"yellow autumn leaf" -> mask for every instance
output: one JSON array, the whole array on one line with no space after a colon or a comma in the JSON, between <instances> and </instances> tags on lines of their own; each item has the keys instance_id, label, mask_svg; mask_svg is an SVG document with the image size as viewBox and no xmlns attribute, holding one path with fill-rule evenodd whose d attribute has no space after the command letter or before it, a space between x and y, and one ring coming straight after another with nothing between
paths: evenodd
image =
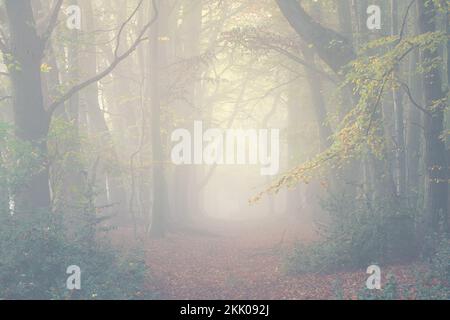
<instances>
[{"instance_id":1,"label":"yellow autumn leaf","mask_svg":"<svg viewBox=\"0 0 450 320\"><path fill-rule=\"evenodd\" d=\"M50 72L52 70L51 66L47 65L49 64L43 63L40 68L41 72L46 73Z\"/></svg>"}]
</instances>

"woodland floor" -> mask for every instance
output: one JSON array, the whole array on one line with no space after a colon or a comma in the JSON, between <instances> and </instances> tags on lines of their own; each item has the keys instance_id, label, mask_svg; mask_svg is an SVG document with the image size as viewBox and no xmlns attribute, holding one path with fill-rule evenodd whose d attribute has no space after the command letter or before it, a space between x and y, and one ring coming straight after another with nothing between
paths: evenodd
<instances>
[{"instance_id":1,"label":"woodland floor","mask_svg":"<svg viewBox=\"0 0 450 320\"><path fill-rule=\"evenodd\" d=\"M220 299L224 300L257 299L334 299L334 288L336 281L340 282L344 291L345 298L356 298L357 292L364 287L368 275L362 270L324 275L320 274L287 275L284 266L285 255L296 241L313 241L315 236L311 228L292 218L288 220L238 221L234 222L211 220L195 228L187 228L170 233L166 238L158 240L148 240L145 246L148 265L151 271L150 289L158 292L160 299ZM382 267L382 277L392 273L401 283L414 283L414 275L409 267L403 266Z\"/></svg>"}]
</instances>

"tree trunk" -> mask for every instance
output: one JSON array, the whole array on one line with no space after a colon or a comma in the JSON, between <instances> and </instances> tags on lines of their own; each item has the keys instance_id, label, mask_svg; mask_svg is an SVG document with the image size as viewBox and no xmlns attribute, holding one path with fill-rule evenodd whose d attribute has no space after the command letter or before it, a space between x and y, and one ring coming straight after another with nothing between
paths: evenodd
<instances>
[{"instance_id":1,"label":"tree trunk","mask_svg":"<svg viewBox=\"0 0 450 320\"><path fill-rule=\"evenodd\" d=\"M46 162L47 154L47 144L46 140L49 129L50 118L44 108L40 68L43 55L44 43L37 34L30 0L6 0L5 4L9 22L11 51L12 57L7 57L6 62L11 65L9 69L12 84L14 119L17 137L30 143L33 147L37 148L43 158L42 169L31 176L27 185L15 198L17 211L34 211L50 207L49 169Z\"/></svg>"},{"instance_id":2,"label":"tree trunk","mask_svg":"<svg viewBox=\"0 0 450 320\"><path fill-rule=\"evenodd\" d=\"M340 0L337 4L338 15L339 21L340 31L344 37L346 37L349 41L349 43L353 44L354 38L353 39L352 17L351 11L350 0Z\"/></svg>"},{"instance_id":3,"label":"tree trunk","mask_svg":"<svg viewBox=\"0 0 450 320\"><path fill-rule=\"evenodd\" d=\"M406 166L405 143L404 123L403 104L403 94L399 87L393 87L392 91L394 106L395 139L396 147L395 145L396 154L395 152L396 160L396 178L397 192L398 196L403 197L406 191ZM391 34L395 36L399 35L398 12L398 1L394 0L391 0ZM394 78L398 76L401 69L397 66L394 71Z\"/></svg>"},{"instance_id":4,"label":"tree trunk","mask_svg":"<svg viewBox=\"0 0 450 320\"><path fill-rule=\"evenodd\" d=\"M444 96L442 89L442 82L440 70L434 68L423 73L424 96L426 105L429 109L431 116L425 116L424 122L425 134L425 142L426 184L426 196L425 200L426 212L425 220L427 233L435 232L439 230L439 225L441 222L447 224L448 215L448 199L447 162L445 145L441 138L441 135L443 131L445 102L443 102ZM436 11L433 1L417 1L419 17L419 29L422 34L436 31L435 19ZM435 50L424 49L422 52L422 63L426 63L438 58L438 52Z\"/></svg>"},{"instance_id":5,"label":"tree trunk","mask_svg":"<svg viewBox=\"0 0 450 320\"><path fill-rule=\"evenodd\" d=\"M110 160L102 157L97 168L96 180L95 184L98 189L98 193L96 197L96 204L99 206L108 207L107 212L109 214L119 213L120 222L124 221L126 217L124 213L126 209L127 195L124 185L122 172L118 169L114 170L109 169L106 162ZM117 163L119 159L116 151L111 133L107 125L104 115L99 103L99 87L97 81L83 90L82 94L83 104L87 118L86 120L88 132L96 137L106 153ZM97 47L94 40L93 44L87 43L85 46L85 53L81 59L85 70L84 77L89 78L93 77L97 72ZM93 9L93 3L89 0L83 0L84 16L83 22L85 29L89 32L95 32L96 28ZM96 40L95 33L91 36Z\"/></svg>"},{"instance_id":6,"label":"tree trunk","mask_svg":"<svg viewBox=\"0 0 450 320\"><path fill-rule=\"evenodd\" d=\"M355 59L356 55L350 42L344 37L335 31L327 28L312 19L311 16L306 13L297 0L276 0L281 11L295 31L309 44L313 45L317 51L318 55L329 65L331 69L337 73L339 73L343 67L351 61Z\"/></svg>"},{"instance_id":7,"label":"tree trunk","mask_svg":"<svg viewBox=\"0 0 450 320\"><path fill-rule=\"evenodd\" d=\"M427 116L422 114L422 111L417 108L411 100L409 106L407 126L407 190L410 195L410 199L416 206L418 203L418 195L422 193L423 189L422 187L424 181L421 177L421 171L423 170L421 158L422 154L421 147L423 143L422 124L422 116ZM420 50L415 49L410 60L409 73L410 74L409 85L414 101L423 106L424 105L423 88L420 75L417 72L418 65L420 62ZM414 27L414 34L418 34L419 32L417 23ZM415 21L418 17L417 14L417 10L413 10Z\"/></svg>"},{"instance_id":8,"label":"tree trunk","mask_svg":"<svg viewBox=\"0 0 450 320\"><path fill-rule=\"evenodd\" d=\"M332 134L332 131L328 123L327 118L327 112L324 98L323 94L323 86L322 81L320 77L317 73L312 71L308 68L305 68L304 70L306 74L309 87L314 111L319 130L320 144L320 151L325 151L331 144L330 138ZM312 49L306 48L302 48L303 55L306 61L311 65L315 65L314 53Z\"/></svg>"},{"instance_id":9,"label":"tree trunk","mask_svg":"<svg viewBox=\"0 0 450 320\"><path fill-rule=\"evenodd\" d=\"M166 228L166 222L168 215L168 200L166 180L164 169L165 159L163 149L161 134L161 99L160 95L161 75L161 71L166 65L166 50L164 42L160 41L160 37L165 35L160 33L161 30L165 30L165 25L168 14L167 4L164 0L158 1L159 13L159 19L150 32L150 73L149 84L151 111L151 132L152 154L153 192L152 215L152 220L149 233L153 237L164 237Z\"/></svg>"},{"instance_id":10,"label":"tree trunk","mask_svg":"<svg viewBox=\"0 0 450 320\"><path fill-rule=\"evenodd\" d=\"M412 196L417 200L416 196L421 192L420 170L421 146L422 136L421 130L422 116L421 112L411 101L409 105L408 119L407 142L407 180L408 192L412 192ZM411 75L409 83L410 89L413 94L414 100L423 106L422 87L419 76L415 74L419 60L419 50L416 50L413 54L410 64L410 73Z\"/></svg>"}]
</instances>

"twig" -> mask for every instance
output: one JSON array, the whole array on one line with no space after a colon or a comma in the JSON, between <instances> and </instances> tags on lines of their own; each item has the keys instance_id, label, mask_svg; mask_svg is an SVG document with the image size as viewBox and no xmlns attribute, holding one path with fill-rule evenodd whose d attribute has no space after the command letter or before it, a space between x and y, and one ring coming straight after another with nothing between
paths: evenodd
<instances>
[{"instance_id":1,"label":"twig","mask_svg":"<svg viewBox=\"0 0 450 320\"><path fill-rule=\"evenodd\" d=\"M132 45L123 54L116 57L105 70L93 77L73 87L67 92L59 98L52 103L48 108L48 113L51 114L62 104L69 99L75 94L86 87L102 79L115 69L117 65L130 55L138 46L141 42L145 40L144 36L147 31L153 23L157 20L159 13L156 4L155 0L152 1L155 14L154 15L147 25L145 25Z\"/></svg>"},{"instance_id":2,"label":"twig","mask_svg":"<svg viewBox=\"0 0 450 320\"><path fill-rule=\"evenodd\" d=\"M49 23L46 29L41 38L44 44L47 43L47 42L55 28L57 24L58 17L63 1L64 0L58 0L55 5L53 9L49 19Z\"/></svg>"},{"instance_id":3,"label":"twig","mask_svg":"<svg viewBox=\"0 0 450 320\"><path fill-rule=\"evenodd\" d=\"M417 0L412 0L408 6L405 14L403 18L403 20L399 37L397 44L400 43L403 38L406 27L407 18L409 14L409 12L412 6L415 2Z\"/></svg>"},{"instance_id":4,"label":"twig","mask_svg":"<svg viewBox=\"0 0 450 320\"><path fill-rule=\"evenodd\" d=\"M336 84L337 83L336 79L335 79L327 73L313 66L297 56L286 50L285 49L274 46L269 45L269 47L278 52L284 55L294 61L315 72L323 76L327 79Z\"/></svg>"},{"instance_id":5,"label":"twig","mask_svg":"<svg viewBox=\"0 0 450 320\"><path fill-rule=\"evenodd\" d=\"M387 71L383 74L383 80L381 88L378 94L377 99L370 117L369 123L366 134L367 135L369 134L373 121L373 117L374 117L379 104L380 104L381 98L384 91L385 86L387 82L387 77L393 72L400 61L404 58L413 50L418 46L416 45L412 45L409 49L404 52L400 57L396 58L396 60L393 66Z\"/></svg>"},{"instance_id":6,"label":"twig","mask_svg":"<svg viewBox=\"0 0 450 320\"><path fill-rule=\"evenodd\" d=\"M3 40L3 36L0 36L0 51L4 54L8 53L9 51L9 50L6 44L4 38Z\"/></svg>"},{"instance_id":7,"label":"twig","mask_svg":"<svg viewBox=\"0 0 450 320\"><path fill-rule=\"evenodd\" d=\"M5 97L0 97L0 102L1 102L5 100L12 99L12 96L3 96Z\"/></svg>"},{"instance_id":8,"label":"twig","mask_svg":"<svg viewBox=\"0 0 450 320\"><path fill-rule=\"evenodd\" d=\"M402 82L404 81L397 80L398 84L399 82L400 84L407 95L409 99L413 104L416 107L423 112L429 116L432 116L432 114L427 110L423 107L418 104L413 97L409 87L406 83Z\"/></svg>"},{"instance_id":9,"label":"twig","mask_svg":"<svg viewBox=\"0 0 450 320\"><path fill-rule=\"evenodd\" d=\"M137 12L141 6L143 2L143 0L140 0L140 1L134 10L131 14L122 24L119 29L116 40L116 44L114 52L114 58L117 58L118 56L118 51L120 47L120 43L121 35L125 27L128 23L134 16Z\"/></svg>"}]
</instances>

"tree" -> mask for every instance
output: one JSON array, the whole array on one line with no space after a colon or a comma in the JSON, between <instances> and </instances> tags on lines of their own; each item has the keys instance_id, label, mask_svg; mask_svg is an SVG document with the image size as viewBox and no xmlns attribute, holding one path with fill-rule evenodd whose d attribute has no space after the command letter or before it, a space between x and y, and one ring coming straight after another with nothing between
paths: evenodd
<instances>
[{"instance_id":1,"label":"tree","mask_svg":"<svg viewBox=\"0 0 450 320\"><path fill-rule=\"evenodd\" d=\"M2 49L9 71L12 83L14 119L17 135L21 139L28 142L39 151L44 159L47 154L46 140L50 123L50 116L45 109L42 90L41 66L46 44L53 30L62 1L57 1L45 33L41 36L37 34L36 25L30 0L6 0L5 2L9 24L10 38L9 48L2 44ZM42 161L42 170L33 175L25 189L15 198L17 209L21 211L39 210L50 206L49 169L45 159Z\"/></svg>"},{"instance_id":2,"label":"tree","mask_svg":"<svg viewBox=\"0 0 450 320\"><path fill-rule=\"evenodd\" d=\"M49 106L44 106L42 87L41 68L46 46L57 23L58 15L62 5L62 0L56 2L48 20L47 27L41 35L38 34L30 0L5 0L9 26L10 36L9 47L4 41L0 41L0 48L8 65L13 89L13 100L14 120L18 137L29 143L38 150L42 158L42 169L31 176L27 185L15 199L17 210L31 211L50 207L51 201L49 181L49 169L47 161L47 137L53 112L64 103L76 95L83 89L105 77L133 52L144 39L145 33L157 19L157 14L138 32L136 38L128 48L122 53L118 52L120 46L121 36L124 27L137 12L143 1L141 0L131 16L121 25L116 41L113 61L102 71L71 88L51 102Z\"/></svg>"},{"instance_id":3,"label":"tree","mask_svg":"<svg viewBox=\"0 0 450 320\"><path fill-rule=\"evenodd\" d=\"M356 58L356 55L349 40L337 32L323 26L319 23L313 20L311 16L309 16L298 2L297 0L277 0L277 3L281 11L291 25L300 37L302 37L308 44L312 44L317 51L318 55L329 65L331 69L337 73L339 73L343 67Z\"/></svg>"},{"instance_id":4,"label":"tree","mask_svg":"<svg viewBox=\"0 0 450 320\"><path fill-rule=\"evenodd\" d=\"M151 114L151 131L152 153L153 192L152 215L152 219L149 234L154 237L164 237L166 230L166 224L169 208L167 194L167 186L164 167L165 161L163 146L163 142L161 136L162 125L161 124L161 73L163 68L167 65L165 44L161 40L165 35L167 25L168 9L167 2L157 0L153 10L161 10L161 16L154 28L150 29L150 76L148 84L149 86Z\"/></svg>"},{"instance_id":5,"label":"tree","mask_svg":"<svg viewBox=\"0 0 450 320\"><path fill-rule=\"evenodd\" d=\"M393 87L392 92L393 96L394 108L395 130L396 167L397 175L396 183L398 195L402 197L405 195L406 183L406 157L404 121L403 106L403 93L399 87ZM391 0L391 35L401 37L400 32L398 6L398 1ZM393 77L399 77L400 68L397 66L393 73Z\"/></svg>"},{"instance_id":6,"label":"tree","mask_svg":"<svg viewBox=\"0 0 450 320\"><path fill-rule=\"evenodd\" d=\"M444 111L446 107L445 95L442 90L442 80L440 70L432 66L427 68L423 75L423 81L425 104L429 111L430 115L424 118L425 141L426 183L426 197L425 201L426 217L426 226L428 232L437 231L441 222L447 224L448 222L448 168L445 144L442 139L442 135L444 126ZM436 31L435 19L436 9L433 1L421 1L417 1L419 30L422 34L431 33ZM422 65L428 65L438 58L439 53L437 50L425 48L421 53Z\"/></svg>"}]
</instances>

